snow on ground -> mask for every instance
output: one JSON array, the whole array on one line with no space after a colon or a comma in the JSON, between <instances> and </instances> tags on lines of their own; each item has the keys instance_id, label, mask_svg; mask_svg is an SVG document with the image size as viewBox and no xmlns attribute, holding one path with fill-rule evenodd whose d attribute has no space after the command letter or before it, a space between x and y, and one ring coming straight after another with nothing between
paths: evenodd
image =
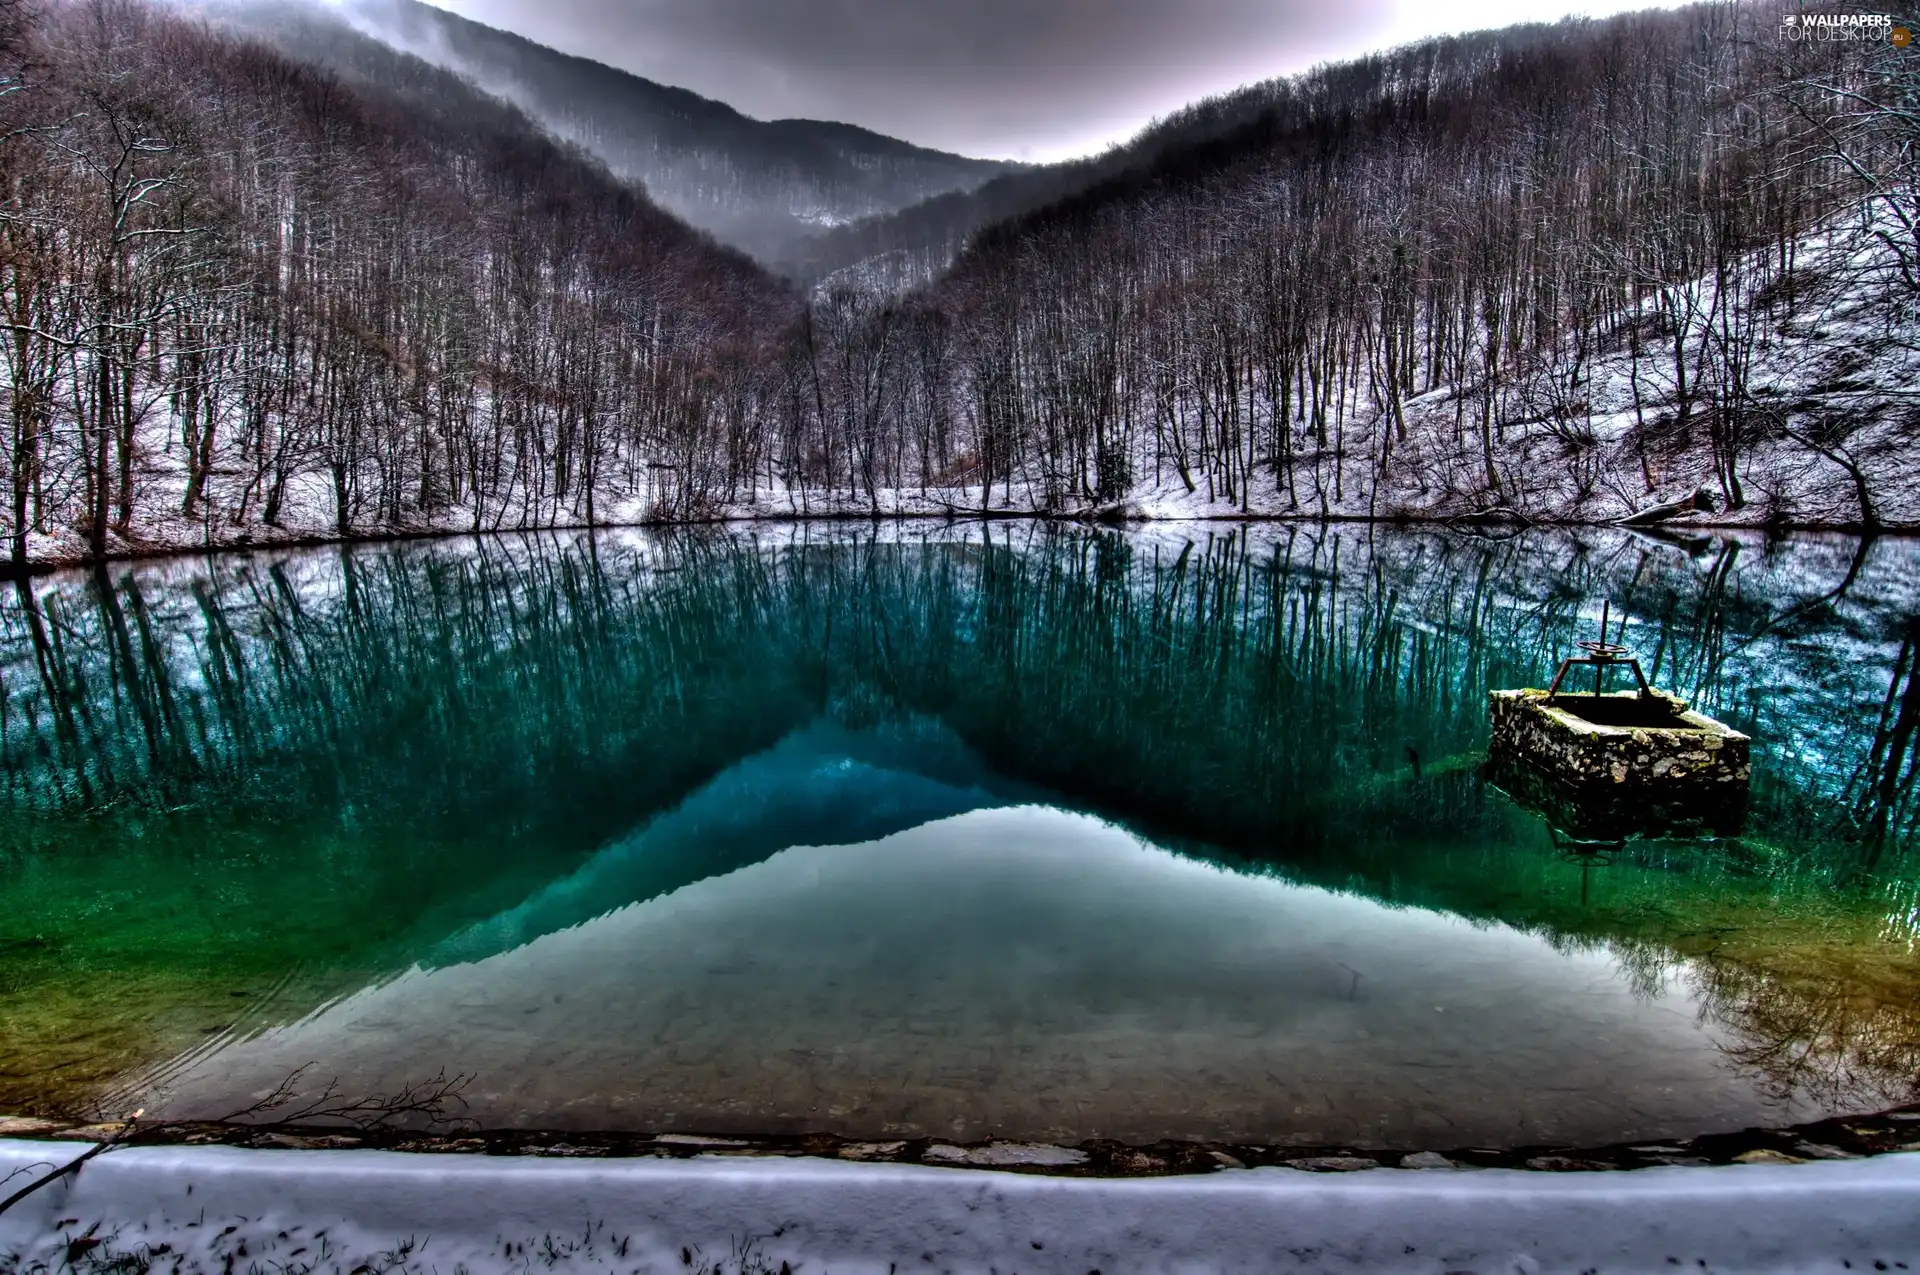
<instances>
[{"instance_id":1,"label":"snow on ground","mask_svg":"<svg viewBox=\"0 0 1920 1275\"><path fill-rule=\"evenodd\" d=\"M1272 1168L1146 1179L1096 1179L791 1158L711 1156L590 1162L364 1151L284 1151L194 1147L116 1150L0 1216L0 1270L103 1270L129 1253L157 1270L315 1272L583 1271L900 1272L1391 1271L1534 1275L1551 1271L1870 1271L1920 1267L1920 1154L1798 1165L1660 1168L1610 1173L1382 1169L1332 1175ZM83 1144L0 1142L0 1174L75 1155Z\"/></svg>"},{"instance_id":2,"label":"snow on ground","mask_svg":"<svg viewBox=\"0 0 1920 1275\"><path fill-rule=\"evenodd\" d=\"M1493 461L1501 490L1488 489L1476 439L1482 387L1424 392L1403 402L1408 437L1394 438L1385 408L1358 379L1347 393L1325 447L1298 433L1289 484L1264 455L1247 490L1230 497L1192 466L1190 487L1170 457L1153 453L1153 429L1137 427L1132 487L1102 512L1135 520L1268 517L1450 519L1496 507L1539 522L1605 523L1704 487L1724 502L1712 458L1714 398L1708 373L1729 339L1751 340L1743 408L1754 436L1739 447L1734 467L1747 503L1683 519L1696 525L1838 527L1864 522L1856 483L1845 466L1858 465L1885 528L1920 531L1920 298L1901 280L1901 262L1880 236L1896 226L1866 204L1843 212L1796 240L1784 278L1764 251L1735 269L1725 302L1711 277L1671 285L1648 296L1631 337L1625 325L1604 350L1549 352L1508 370L1498 401ZM175 423L157 411L141 444L142 509L112 551L130 554L338 539L331 483L316 470L293 477L278 527L207 510L188 518L178 513L186 480ZM1048 507L1035 461L982 491L979 484L861 490L792 487L766 476L704 513L721 520L1030 514ZM661 507L661 494L644 488L622 497L603 496L596 512L601 525L645 524ZM470 531L477 522L472 508L454 507L432 520L355 527L359 536ZM65 527L29 537L29 558L42 564L79 561L86 547L77 529ZM1751 292L1784 295L1792 298L1765 315L1741 300ZM480 530L513 529L517 509L482 514ZM1088 500L1059 514L1094 513ZM582 525L562 514L552 526Z\"/></svg>"},{"instance_id":3,"label":"snow on ground","mask_svg":"<svg viewBox=\"0 0 1920 1275\"><path fill-rule=\"evenodd\" d=\"M1132 520L1282 517L1447 519L1497 508L1540 522L1607 523L1704 487L1720 507L1687 520L1712 526L1855 526L1872 520L1894 529L1920 530L1920 314L1901 259L1889 245L1907 232L1885 211L1864 203L1838 213L1793 243L1784 275L1773 249L1757 252L1733 268L1724 287L1708 276L1655 289L1642 301L1637 324L1622 325L1604 349L1532 354L1504 370L1492 417L1497 494L1488 488L1477 432L1485 398L1480 384L1421 392L1403 401L1406 437L1391 428L1388 408L1357 378L1329 415L1325 445L1296 430L1290 480L1264 455L1247 492L1228 494L1190 464L1188 483L1170 457L1152 452L1152 431L1140 431L1131 464L1137 482L1110 510ZM881 513L1030 512L1043 506L1041 475L1027 466L983 494L978 486L927 490L763 492L728 509L730 516ZM1726 397L1743 415L1728 482L1716 475L1712 452ZM1727 387L1718 380L1728 347L1746 348L1743 385ZM1858 466L1874 507L1869 520L1848 465Z\"/></svg>"}]
</instances>

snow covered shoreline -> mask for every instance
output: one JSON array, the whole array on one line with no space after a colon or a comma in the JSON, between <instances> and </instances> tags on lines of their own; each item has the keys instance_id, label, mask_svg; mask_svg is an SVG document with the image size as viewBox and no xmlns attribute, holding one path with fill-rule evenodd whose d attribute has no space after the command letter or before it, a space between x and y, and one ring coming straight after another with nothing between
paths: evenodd
<instances>
[{"instance_id":1,"label":"snow covered shoreline","mask_svg":"<svg viewBox=\"0 0 1920 1275\"><path fill-rule=\"evenodd\" d=\"M172 1146L118 1150L0 1215L0 1270L100 1269L131 1253L134 1269L329 1271L497 1270L906 1271L1282 1270L1539 1272L1565 1270L1895 1270L1920 1266L1920 1154L1815 1164L1660 1168L1610 1174L1381 1170L1325 1175L1276 1168L1150 1179L1095 1179L777 1157L555 1161L366 1151L284 1151ZM82 1144L0 1141L0 1175L76 1154Z\"/></svg>"},{"instance_id":2,"label":"snow covered shoreline","mask_svg":"<svg viewBox=\"0 0 1920 1275\"><path fill-rule=\"evenodd\" d=\"M295 528L276 535L271 529L251 528L246 535L218 540L161 539L115 549L99 560L70 546L52 547L28 558L27 576L98 565L272 549L294 549L559 533L617 533L708 528L744 528L768 524L939 523L1017 521L1125 528L1184 524L1371 525L1417 530L1492 526L1512 533L1531 529L1581 531L1627 530L1655 536L1722 533L1863 534L1858 525L1839 523L1768 525L1716 515L1629 527L1616 520L1496 520L1344 514L1241 512L1190 512L1176 508L1105 517L1014 508L970 509L924 508L905 502L876 512L852 508L796 513L757 509L737 511L706 519L605 521L522 528L407 527L342 536ZM1920 537L1920 525L1879 527L1871 534L1883 538ZM0 561L0 580L19 575L8 564Z\"/></svg>"}]
</instances>

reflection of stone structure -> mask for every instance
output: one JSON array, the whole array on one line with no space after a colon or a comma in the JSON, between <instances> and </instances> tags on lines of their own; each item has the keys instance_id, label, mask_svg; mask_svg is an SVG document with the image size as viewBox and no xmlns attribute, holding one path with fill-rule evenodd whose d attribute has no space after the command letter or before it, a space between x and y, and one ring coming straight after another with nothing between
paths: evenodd
<instances>
[{"instance_id":1,"label":"reflection of stone structure","mask_svg":"<svg viewBox=\"0 0 1920 1275\"><path fill-rule=\"evenodd\" d=\"M1750 738L1688 708L1686 701L1658 692L1550 697L1546 690L1524 689L1490 692L1492 735L1490 757L1496 780L1568 831L1586 825L1602 835L1628 835L1641 825L1697 824L1722 833L1736 832L1745 808L1750 770Z\"/></svg>"}]
</instances>

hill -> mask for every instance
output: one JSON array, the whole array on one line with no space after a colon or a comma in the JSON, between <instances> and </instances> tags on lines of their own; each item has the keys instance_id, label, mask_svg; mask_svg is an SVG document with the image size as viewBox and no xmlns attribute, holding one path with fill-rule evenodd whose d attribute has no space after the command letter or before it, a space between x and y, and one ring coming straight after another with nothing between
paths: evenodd
<instances>
[{"instance_id":1,"label":"hill","mask_svg":"<svg viewBox=\"0 0 1920 1275\"><path fill-rule=\"evenodd\" d=\"M1279 78L1198 102L1143 130L1137 137L1091 157L1005 172L971 188L938 193L891 212L879 212L792 242L779 267L792 278L821 284L878 287L902 291L931 280L956 258L977 231L1075 197L1106 182L1144 171L1168 158L1233 137L1272 114L1291 96L1294 81Z\"/></svg>"},{"instance_id":2,"label":"hill","mask_svg":"<svg viewBox=\"0 0 1920 1275\"><path fill-rule=\"evenodd\" d=\"M637 483L671 503L657 472L702 479L664 454L683 445L705 461L711 405L746 402L754 372L794 318L799 299L749 260L681 222L594 159L455 75L350 32L341 40L368 75L354 82L140 0L56 0L0 52L12 90L0 98L5 211L0 220L0 281L14 335L1 352L11 563L182 545L466 525L474 529L598 518L600 503Z\"/></svg>"},{"instance_id":3,"label":"hill","mask_svg":"<svg viewBox=\"0 0 1920 1275\"><path fill-rule=\"evenodd\" d=\"M935 501L984 509L1601 521L1665 511L1754 524L1916 525L1915 325L1920 301L1912 100L1920 62L1888 41L1807 45L1780 38L1779 5L1704 6L1437 40L1327 68L1241 96L1136 164L1118 162L1079 191L978 230L954 264L901 308L874 302L846 327L892 325L896 362L940 368L947 393L902 388L903 427L931 433ZM854 289L831 304L861 306Z\"/></svg>"},{"instance_id":4,"label":"hill","mask_svg":"<svg viewBox=\"0 0 1920 1275\"><path fill-rule=\"evenodd\" d=\"M464 77L489 93L513 103L555 133L600 157L617 176L640 182L661 207L766 262L782 265L808 256L802 246L825 229L971 188L1021 167L1010 162L974 159L920 147L849 124L809 120L755 120L720 102L555 50L414 0L350 0L327 6L307 0L208 0L203 11L217 21L267 39L293 56L352 76L371 73L349 33L366 35Z\"/></svg>"},{"instance_id":5,"label":"hill","mask_svg":"<svg viewBox=\"0 0 1920 1275\"><path fill-rule=\"evenodd\" d=\"M664 211L589 153L458 75L334 22L324 66L131 0L56 0L1 55L15 91L0 96L0 283L15 340L0 344L7 529L14 568L189 544L760 515L1037 513L1064 517L1426 518L1467 526L1616 521L1920 528L1920 139L1906 104L1920 94L1920 55L1891 45L1780 41L1777 5L1713 5L1432 41L1269 85L1163 125L1153 146L1089 162L1079 188L971 233L955 261L910 293L876 286L874 262L803 294Z\"/></svg>"}]
</instances>

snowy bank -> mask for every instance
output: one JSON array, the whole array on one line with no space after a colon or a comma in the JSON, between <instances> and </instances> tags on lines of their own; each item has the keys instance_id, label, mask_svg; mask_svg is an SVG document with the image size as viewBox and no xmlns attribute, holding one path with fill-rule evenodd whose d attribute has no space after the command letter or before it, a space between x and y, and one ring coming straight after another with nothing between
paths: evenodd
<instances>
[{"instance_id":1,"label":"snowy bank","mask_svg":"<svg viewBox=\"0 0 1920 1275\"><path fill-rule=\"evenodd\" d=\"M270 1151L193 1147L128 1149L104 1156L0 1216L0 1270L104 1269L131 1254L136 1261L114 1269L340 1272L529 1270L864 1271L1320 1271L1511 1272L1659 1270L1856 1271L1920 1268L1920 1154L1802 1165L1661 1168L1615 1174L1381 1170L1323 1175L1278 1168L1152 1179L1097 1179L787 1158L638 1159L592 1163L351 1151ZM84 1144L0 1141L0 1174L71 1158Z\"/></svg>"}]
</instances>

